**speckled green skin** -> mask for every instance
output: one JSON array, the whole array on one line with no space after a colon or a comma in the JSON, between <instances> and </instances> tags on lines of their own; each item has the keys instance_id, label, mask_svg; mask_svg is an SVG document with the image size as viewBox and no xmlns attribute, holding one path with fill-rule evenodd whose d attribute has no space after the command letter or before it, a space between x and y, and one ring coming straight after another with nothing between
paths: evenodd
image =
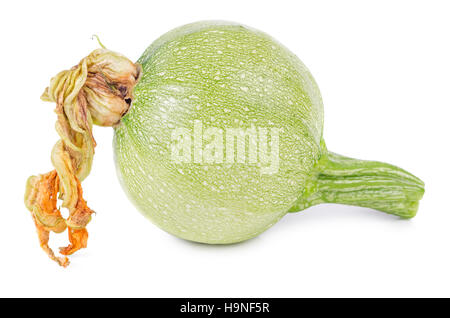
<instances>
[{"instance_id":1,"label":"speckled green skin","mask_svg":"<svg viewBox=\"0 0 450 318\"><path fill-rule=\"evenodd\" d=\"M119 179L131 200L143 214L162 229L184 239L215 244L234 243L254 237L270 227L289 211L299 210L322 201L316 183L321 169L328 164L328 155L322 139L323 121L323 106L319 90L309 71L295 55L266 34L244 26L225 22L200 22L178 28L162 36L149 47L138 61L143 67L143 75L135 89L135 98L131 109L116 129L114 145ZM244 164L226 165L176 164L171 159L171 132L174 127L192 129L194 120L201 120L205 127L249 127L253 124L260 127L280 127L280 164L278 174L261 174L259 166ZM305 200L310 195L314 200Z\"/></svg>"}]
</instances>

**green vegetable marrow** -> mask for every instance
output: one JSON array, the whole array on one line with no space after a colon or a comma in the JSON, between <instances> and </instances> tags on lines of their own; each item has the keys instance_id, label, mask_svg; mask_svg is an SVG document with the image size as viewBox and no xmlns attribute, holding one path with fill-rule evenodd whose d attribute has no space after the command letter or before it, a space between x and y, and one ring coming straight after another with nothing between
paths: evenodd
<instances>
[{"instance_id":1,"label":"green vegetable marrow","mask_svg":"<svg viewBox=\"0 0 450 318\"><path fill-rule=\"evenodd\" d=\"M323 124L323 106L319 90L311 74L299 59L282 45L264 33L241 25L218 22L200 22L181 27L162 36L149 47L138 61L142 66L143 74L134 91L135 98L131 109L116 129L114 144L118 174L124 188L133 202L143 214L164 230L182 238L199 242L224 244L242 241L256 236L274 224L288 212L296 212L323 202L340 203L372 208L406 218L415 216L423 191L423 182L402 169L383 163L351 159L327 151L322 138ZM279 151L280 160L278 173L262 174L258 165L242 164L222 164L174 163L171 159L171 130L175 127L193 128L195 120L201 121L204 127L216 127L224 130L228 127L249 128L251 124L264 127L277 127L281 128Z\"/></svg>"},{"instance_id":2,"label":"green vegetable marrow","mask_svg":"<svg viewBox=\"0 0 450 318\"><path fill-rule=\"evenodd\" d=\"M90 172L96 144L92 130L93 124L114 127L115 161L120 182L131 200L144 215L165 231L187 240L215 244L234 243L252 238L269 228L288 212L296 212L321 203L339 203L372 208L404 218L412 218L416 213L425 188L422 181L404 170L384 163L351 159L328 151L323 140L323 106L318 86L304 64L286 48L264 33L242 25L225 22L200 22L178 28L164 35L153 43L136 63L102 45L70 69L59 73L51 80L41 99L56 103L58 141L52 151L53 171L28 178L24 202L33 217L41 246L50 258L65 267L70 263L66 256L56 256L48 244L50 232L60 233L68 229L70 245L60 249L62 255L69 255L87 246L88 233L86 229L93 213L84 199L81 184ZM64 219L57 205L58 198L69 211L69 217Z\"/></svg>"}]
</instances>

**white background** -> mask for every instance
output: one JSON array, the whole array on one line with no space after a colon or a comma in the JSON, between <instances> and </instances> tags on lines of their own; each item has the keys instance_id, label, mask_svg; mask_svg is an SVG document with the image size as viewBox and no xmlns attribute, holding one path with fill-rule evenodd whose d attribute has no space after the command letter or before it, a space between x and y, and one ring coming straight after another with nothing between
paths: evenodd
<instances>
[{"instance_id":1,"label":"white background","mask_svg":"<svg viewBox=\"0 0 450 318\"><path fill-rule=\"evenodd\" d=\"M376 296L450 296L450 220L449 195L450 41L450 4L443 1L173 1L77 1L57 1L6 1L0 5L1 48L0 53L1 122L0 245L0 296L62 296L253 297ZM176 26L203 19L219 19L240 22L267 32L289 48L308 66L320 86L325 106L325 139L330 150L354 157L390 162L409 170L426 181L426 193L416 218L407 221L375 211L356 207L325 205L287 216L261 236L241 244L226 246L210 246L186 242L163 232L138 213L125 196L116 178L111 144L113 131L108 128L95 128L94 134L98 143L92 174L84 181L85 196L89 204L97 213L89 225L89 246L71 258L72 265L65 269L50 261L40 248L30 214L23 205L24 185L29 175L51 170L50 150L58 138L54 128L54 105L40 101L39 97L53 75L72 66L98 46L90 38L93 33L98 34L106 46L136 60L153 40ZM66 245L67 239L65 235L52 236L52 247Z\"/></svg>"}]
</instances>

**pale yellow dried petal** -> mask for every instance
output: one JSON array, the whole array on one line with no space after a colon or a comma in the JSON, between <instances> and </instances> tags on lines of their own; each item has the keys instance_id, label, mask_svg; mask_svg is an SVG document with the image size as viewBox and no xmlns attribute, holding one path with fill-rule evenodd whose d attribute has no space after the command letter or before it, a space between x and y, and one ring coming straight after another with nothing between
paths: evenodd
<instances>
[{"instance_id":1,"label":"pale yellow dried petal","mask_svg":"<svg viewBox=\"0 0 450 318\"><path fill-rule=\"evenodd\" d=\"M50 84L40 98L45 101L55 102L57 118L56 129L61 139L54 146L51 157L52 163L56 170L40 176L33 176L28 179L25 194L25 205L31 212L36 225L41 246L51 259L63 266L68 266L68 259L64 257L56 257L48 245L49 232L63 232L68 226L70 245L60 250L62 254L68 255L87 246L88 233L85 228L90 221L93 212L87 205L82 196L81 182L90 174L96 144L92 132L93 123L103 126L113 126L119 123L121 118L128 110L131 104L133 89L139 78L141 68L122 55L103 48L94 51L71 69L59 73L51 79ZM65 221L56 207L58 193L64 207L69 209L69 218Z\"/></svg>"}]
</instances>

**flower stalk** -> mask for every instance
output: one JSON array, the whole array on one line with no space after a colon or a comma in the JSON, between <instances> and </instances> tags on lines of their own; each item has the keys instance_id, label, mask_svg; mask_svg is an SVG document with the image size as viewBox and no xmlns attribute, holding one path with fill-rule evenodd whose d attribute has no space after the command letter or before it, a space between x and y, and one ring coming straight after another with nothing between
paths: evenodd
<instances>
[{"instance_id":1,"label":"flower stalk","mask_svg":"<svg viewBox=\"0 0 450 318\"><path fill-rule=\"evenodd\" d=\"M310 183L305 189L303 194L289 211L296 212L321 203L336 203L370 208L407 219L416 216L420 200L424 193L424 182L403 169L383 162L360 160L347 157L328 151L322 158Z\"/></svg>"}]
</instances>

